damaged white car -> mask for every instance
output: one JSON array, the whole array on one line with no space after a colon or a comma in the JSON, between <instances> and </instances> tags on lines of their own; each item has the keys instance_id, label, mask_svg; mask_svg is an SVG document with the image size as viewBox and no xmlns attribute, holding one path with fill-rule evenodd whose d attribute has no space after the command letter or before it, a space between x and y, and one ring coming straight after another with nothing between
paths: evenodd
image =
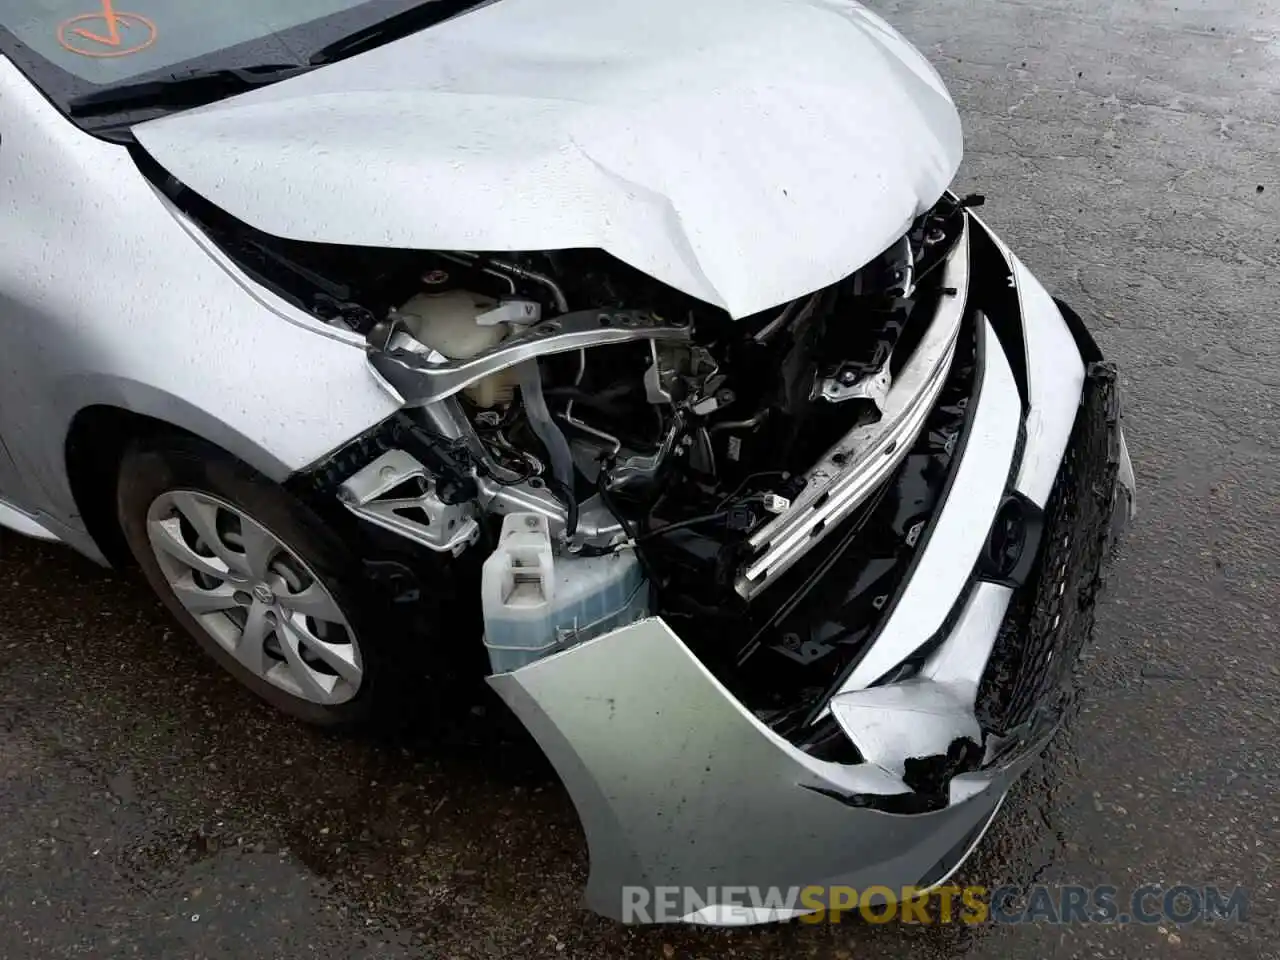
<instances>
[{"instance_id":1,"label":"damaged white car","mask_svg":"<svg viewBox=\"0 0 1280 960\"><path fill-rule=\"evenodd\" d=\"M961 159L960 119L936 72L896 32L851 0L280 2L267 8L152 1L146 13L48 14L0 0L0 524L112 563L135 562L184 627L243 684L296 717L337 726L386 708L419 664L467 649L552 760L580 812L590 849L589 905L621 917L624 888L938 884L962 861L1061 716L1065 678L1092 625L1093 601L1110 536L1132 509L1133 475L1120 429L1116 378L1075 313L1051 296L949 186ZM727 921L726 904L709 903L686 920Z\"/></svg>"}]
</instances>

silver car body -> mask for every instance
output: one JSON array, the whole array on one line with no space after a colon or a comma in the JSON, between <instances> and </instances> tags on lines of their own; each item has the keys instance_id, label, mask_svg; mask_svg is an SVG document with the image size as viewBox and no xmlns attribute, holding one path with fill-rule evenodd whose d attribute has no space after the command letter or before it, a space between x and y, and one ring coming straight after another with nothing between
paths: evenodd
<instances>
[{"instance_id":1,"label":"silver car body","mask_svg":"<svg viewBox=\"0 0 1280 960\"><path fill-rule=\"evenodd\" d=\"M400 41L263 89L135 127L136 141L176 178L219 207L264 232L302 241L430 249L505 250L598 247L674 288L741 317L801 296L849 275L896 240L946 190L961 160L960 120L936 72L895 31L851 0L659 0L643 3L502 0ZM965 595L965 583L986 538L1020 444L1014 489L1042 508L1049 500L1085 390L1086 366L1079 339L1045 290L974 215L967 229L990 237L1012 268L1022 319L1029 396L1024 407L1007 357L987 324L978 329L987 353L973 424L950 495L904 595L875 644L827 705L864 759L854 766L816 760L775 734L738 703L662 619L648 619L490 680L550 756L578 806L591 848L590 905L620 917L622 887L939 883L969 849L1050 731L1042 728L1012 751L988 741L983 764L950 780L942 807L916 815L886 812L877 799L909 794L903 764L977 732L974 698L1013 588L984 582ZM104 558L82 517L68 472L67 439L87 409L112 407L176 425L216 444L280 482L392 415L404 399L370 370L364 338L323 323L252 280L141 174L127 149L80 131L8 60L0 61L0 524ZM940 633L921 670L903 683L873 684ZM713 903L687 920L739 922L777 918L788 911L734 912ZM1120 484L1132 491L1131 467L1121 445Z\"/></svg>"},{"instance_id":2,"label":"silver car body","mask_svg":"<svg viewBox=\"0 0 1280 960\"><path fill-rule=\"evenodd\" d=\"M94 557L101 555L81 522L66 470L66 442L76 415L99 405L120 408L176 425L219 445L273 479L282 480L394 411L399 403L368 373L363 339L332 329L250 281L159 195L138 170L126 149L94 138L75 127L7 60L0 59L0 179L5 183L0 240L0 432L7 454L0 451L0 490L5 501L56 536Z\"/></svg>"}]
</instances>

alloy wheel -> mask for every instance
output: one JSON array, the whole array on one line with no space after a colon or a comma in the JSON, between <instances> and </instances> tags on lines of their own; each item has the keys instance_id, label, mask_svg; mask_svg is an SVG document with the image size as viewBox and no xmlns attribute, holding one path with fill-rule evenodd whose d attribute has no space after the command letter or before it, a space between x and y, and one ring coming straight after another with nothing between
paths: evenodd
<instances>
[{"instance_id":1,"label":"alloy wheel","mask_svg":"<svg viewBox=\"0 0 1280 960\"><path fill-rule=\"evenodd\" d=\"M357 637L334 597L298 554L266 527L238 507L205 493L192 490L172 490L159 495L148 508L146 527L152 550L175 598L208 634L252 674L296 697L321 705L337 705L355 697L364 675Z\"/></svg>"}]
</instances>

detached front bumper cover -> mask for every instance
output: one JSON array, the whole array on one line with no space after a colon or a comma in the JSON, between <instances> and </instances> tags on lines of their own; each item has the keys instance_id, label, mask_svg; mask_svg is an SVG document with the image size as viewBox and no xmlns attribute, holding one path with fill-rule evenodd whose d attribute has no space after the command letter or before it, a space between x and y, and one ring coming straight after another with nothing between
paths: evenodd
<instances>
[{"instance_id":1,"label":"detached front bumper cover","mask_svg":"<svg viewBox=\"0 0 1280 960\"><path fill-rule=\"evenodd\" d=\"M861 805L908 792L901 780L873 764L845 766L815 760L785 741L745 711L662 621L651 618L490 681L538 740L568 788L583 824L592 860L585 900L597 912L623 920L625 889L679 886L700 890L728 886L758 887L917 882L946 857L955 841L982 826L1031 754L957 778L956 788L965 796L990 795L983 802L951 804L935 812L903 817Z\"/></svg>"},{"instance_id":2,"label":"detached front bumper cover","mask_svg":"<svg viewBox=\"0 0 1280 960\"><path fill-rule=\"evenodd\" d=\"M835 696L830 709L862 754L864 762L848 766L814 759L752 717L661 619L648 619L490 681L538 740L566 784L581 817L592 857L586 903L602 914L623 919L625 889L671 887L694 889L933 885L944 881L976 843L1011 785L1046 745L1060 719L1065 679L1092 627L1093 603L1115 515L1127 516L1132 500L1132 471L1119 429L1114 370L1107 364L1090 365L1081 407L1048 509L1044 550L1034 578L1008 604L1007 587L983 582L970 593L948 639L912 679ZM795 914L794 909L716 910L714 905L686 921L768 921Z\"/></svg>"}]
</instances>

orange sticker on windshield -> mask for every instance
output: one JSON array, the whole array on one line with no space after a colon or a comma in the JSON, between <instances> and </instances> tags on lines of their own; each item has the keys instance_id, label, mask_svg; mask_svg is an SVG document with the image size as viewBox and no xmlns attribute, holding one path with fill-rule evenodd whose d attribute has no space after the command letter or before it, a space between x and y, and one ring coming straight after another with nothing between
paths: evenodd
<instances>
[{"instance_id":1,"label":"orange sticker on windshield","mask_svg":"<svg viewBox=\"0 0 1280 960\"><path fill-rule=\"evenodd\" d=\"M112 0L102 0L101 12L76 15L58 25L57 38L62 47L78 55L97 58L121 57L135 54L151 46L157 38L157 28L151 20L140 14L128 12L115 12Z\"/></svg>"}]
</instances>

